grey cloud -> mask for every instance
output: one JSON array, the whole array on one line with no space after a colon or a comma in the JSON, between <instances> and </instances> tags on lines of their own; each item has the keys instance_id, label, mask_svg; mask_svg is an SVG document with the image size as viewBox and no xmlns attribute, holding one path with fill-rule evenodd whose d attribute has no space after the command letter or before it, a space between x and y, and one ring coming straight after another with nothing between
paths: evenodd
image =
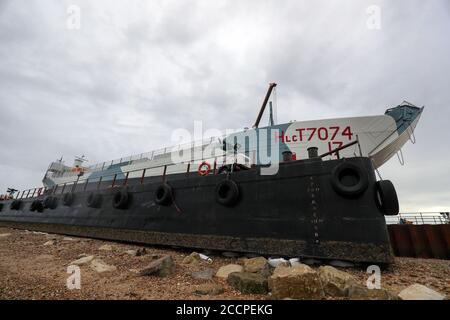
<instances>
[{"instance_id":1,"label":"grey cloud","mask_svg":"<svg viewBox=\"0 0 450 320\"><path fill-rule=\"evenodd\" d=\"M74 155L86 154L92 163L169 145L172 130L181 127L192 129L194 120L203 120L205 128L240 128L252 125L269 81L278 81L278 121L380 114L405 99L427 107L416 133L418 144L408 144L404 150L406 166L402 168L394 158L380 170L384 178L392 179L397 186L403 210L448 210L450 194L448 184L449 132L447 122L450 117L448 79L450 72L450 44L448 38L450 6L446 0L424 1L348 1L344 3L327 1L127 1L67 1L43 0L38 2L0 0L0 131L2 147L0 153L0 191L11 185L20 189L38 185L49 162L64 155L69 162ZM66 29L66 9L72 3L81 7L81 30ZM366 8L373 3L381 8L381 30L368 30Z\"/></svg>"}]
</instances>

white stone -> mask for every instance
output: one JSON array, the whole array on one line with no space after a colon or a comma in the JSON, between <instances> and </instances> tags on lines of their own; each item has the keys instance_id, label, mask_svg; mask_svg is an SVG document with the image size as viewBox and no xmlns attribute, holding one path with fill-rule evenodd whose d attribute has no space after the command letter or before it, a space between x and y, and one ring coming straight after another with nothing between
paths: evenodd
<instances>
[{"instance_id":1,"label":"white stone","mask_svg":"<svg viewBox=\"0 0 450 320\"><path fill-rule=\"evenodd\" d=\"M2 233L4 234L0 234L0 238L5 238L11 236L11 233Z\"/></svg>"},{"instance_id":2,"label":"white stone","mask_svg":"<svg viewBox=\"0 0 450 320\"><path fill-rule=\"evenodd\" d=\"M132 256L137 256L137 250L128 250L124 253L126 253Z\"/></svg>"},{"instance_id":3,"label":"white stone","mask_svg":"<svg viewBox=\"0 0 450 320\"><path fill-rule=\"evenodd\" d=\"M403 300L444 300L446 297L437 292L423 285L419 284L413 284L399 293L398 297Z\"/></svg>"},{"instance_id":4,"label":"white stone","mask_svg":"<svg viewBox=\"0 0 450 320\"><path fill-rule=\"evenodd\" d=\"M268 261L269 265L274 268L278 267L280 265L288 266L289 264L290 263L286 260L282 258L269 258Z\"/></svg>"}]
</instances>

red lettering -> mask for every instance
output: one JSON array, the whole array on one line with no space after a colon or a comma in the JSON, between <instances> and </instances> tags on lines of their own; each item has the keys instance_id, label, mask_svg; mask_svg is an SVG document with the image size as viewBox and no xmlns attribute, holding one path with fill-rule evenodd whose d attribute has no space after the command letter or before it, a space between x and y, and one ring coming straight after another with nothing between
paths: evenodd
<instances>
[{"instance_id":1,"label":"red lettering","mask_svg":"<svg viewBox=\"0 0 450 320\"><path fill-rule=\"evenodd\" d=\"M342 133L342 136L348 136L349 140L353 139L352 138L353 132L352 134L351 127L349 126L347 127L346 127Z\"/></svg>"},{"instance_id":2,"label":"red lettering","mask_svg":"<svg viewBox=\"0 0 450 320\"><path fill-rule=\"evenodd\" d=\"M290 142L292 141L288 138L290 137L286 135L285 140L286 142Z\"/></svg>"},{"instance_id":3,"label":"red lettering","mask_svg":"<svg viewBox=\"0 0 450 320\"><path fill-rule=\"evenodd\" d=\"M279 131L275 131L275 140L279 140L277 139L281 140L282 143L284 143L284 131L281 131L281 137L278 132Z\"/></svg>"},{"instance_id":4,"label":"red lettering","mask_svg":"<svg viewBox=\"0 0 450 320\"><path fill-rule=\"evenodd\" d=\"M339 131L340 127L336 126L332 126L331 128L330 126L330 130L334 130L333 134L332 132L331 140L334 140L336 136Z\"/></svg>"},{"instance_id":5,"label":"red lettering","mask_svg":"<svg viewBox=\"0 0 450 320\"><path fill-rule=\"evenodd\" d=\"M307 128L308 131L312 131L312 132L309 137L308 140L309 141L311 141L314 135L317 130L317 128Z\"/></svg>"},{"instance_id":6,"label":"red lettering","mask_svg":"<svg viewBox=\"0 0 450 320\"><path fill-rule=\"evenodd\" d=\"M328 138L328 132L327 128L322 127L318 129L318 136L320 140L327 140Z\"/></svg>"},{"instance_id":7,"label":"red lettering","mask_svg":"<svg viewBox=\"0 0 450 320\"><path fill-rule=\"evenodd\" d=\"M299 141L296 139L299 138L295 135L292 136L292 141L295 142Z\"/></svg>"},{"instance_id":8,"label":"red lettering","mask_svg":"<svg viewBox=\"0 0 450 320\"><path fill-rule=\"evenodd\" d=\"M299 140L302 141L303 141L303 132L306 130L303 128L299 129L296 129L296 130L299 134Z\"/></svg>"}]
</instances>

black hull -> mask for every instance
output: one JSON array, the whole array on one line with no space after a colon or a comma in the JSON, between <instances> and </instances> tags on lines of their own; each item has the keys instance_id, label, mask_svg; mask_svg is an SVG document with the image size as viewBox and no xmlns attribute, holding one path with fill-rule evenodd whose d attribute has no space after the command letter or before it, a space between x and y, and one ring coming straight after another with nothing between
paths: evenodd
<instances>
[{"instance_id":1,"label":"black hull","mask_svg":"<svg viewBox=\"0 0 450 320\"><path fill-rule=\"evenodd\" d=\"M0 225L20 228L87 237L194 248L258 253L264 255L296 257L313 257L323 259L337 259L364 262L391 263L392 254L384 216L377 204L376 193L376 179L371 162L366 158L351 158L353 159L327 161L309 160L281 163L278 174L265 176L260 174L260 168L232 173L229 178L239 185L239 199L231 208L218 203L215 199L216 185L228 176L224 175L212 175L202 178L195 173L171 175L166 176L164 181L172 187L175 201L170 205L158 205L155 201L155 191L162 183L163 177L146 178L142 185L140 179L129 179L126 187L131 200L126 209L115 209L112 204L117 188L105 189L97 183L77 186L73 203L69 206L62 205L60 189L53 194L59 199L56 209L30 212L30 203L36 199L23 199L18 210L10 209L11 200L2 202L4 207L0 213ZM363 193L352 197L343 196L337 193L331 183L331 171L343 161L359 166L367 176L368 186ZM92 191L101 195L101 202L96 209L86 206L88 194Z\"/></svg>"}]
</instances>

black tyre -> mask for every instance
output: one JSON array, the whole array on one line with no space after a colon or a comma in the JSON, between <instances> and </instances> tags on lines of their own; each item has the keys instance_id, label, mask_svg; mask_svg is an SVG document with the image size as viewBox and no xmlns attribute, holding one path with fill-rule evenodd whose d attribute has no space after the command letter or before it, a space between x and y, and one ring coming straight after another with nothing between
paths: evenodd
<instances>
[{"instance_id":1,"label":"black tyre","mask_svg":"<svg viewBox=\"0 0 450 320\"><path fill-rule=\"evenodd\" d=\"M238 201L239 197L239 188L235 181L229 180L223 180L217 184L215 190L215 198L218 203L225 206L233 206Z\"/></svg>"},{"instance_id":2,"label":"black tyre","mask_svg":"<svg viewBox=\"0 0 450 320\"><path fill-rule=\"evenodd\" d=\"M171 186L166 183L165 183L163 184L162 184L156 189L155 194L155 202L159 205L170 205L173 201L173 190Z\"/></svg>"},{"instance_id":3,"label":"black tyre","mask_svg":"<svg viewBox=\"0 0 450 320\"><path fill-rule=\"evenodd\" d=\"M125 209L127 208L130 201L130 197L129 193L126 189L122 189L115 192L112 203L113 207L117 209Z\"/></svg>"},{"instance_id":4,"label":"black tyre","mask_svg":"<svg viewBox=\"0 0 450 320\"><path fill-rule=\"evenodd\" d=\"M380 208L384 215L398 215L399 211L399 203L396 191L394 186L391 181L387 180L383 180L376 183L376 192L377 202Z\"/></svg>"},{"instance_id":5,"label":"black tyre","mask_svg":"<svg viewBox=\"0 0 450 320\"><path fill-rule=\"evenodd\" d=\"M95 208L96 208L100 207L102 198L100 194L97 194L93 192L92 192L88 194L88 195L86 203L88 207Z\"/></svg>"},{"instance_id":6,"label":"black tyre","mask_svg":"<svg viewBox=\"0 0 450 320\"><path fill-rule=\"evenodd\" d=\"M336 192L343 196L352 197L358 196L368 189L368 177L367 172L361 169L361 167L352 163L344 162L335 167L332 171L331 176L331 183L333 187Z\"/></svg>"},{"instance_id":7,"label":"black tyre","mask_svg":"<svg viewBox=\"0 0 450 320\"><path fill-rule=\"evenodd\" d=\"M38 200L34 200L31 204L30 207L30 211L34 212L35 211L42 212L44 208L43 203L42 205L42 201Z\"/></svg>"},{"instance_id":8,"label":"black tyre","mask_svg":"<svg viewBox=\"0 0 450 320\"><path fill-rule=\"evenodd\" d=\"M13 201L10 205L10 209L13 210L20 210L22 202L21 200L16 200L18 199L14 200Z\"/></svg>"},{"instance_id":9,"label":"black tyre","mask_svg":"<svg viewBox=\"0 0 450 320\"><path fill-rule=\"evenodd\" d=\"M75 197L76 196L72 193L66 193L65 195L64 193L63 200L63 204L66 206L71 206L74 201Z\"/></svg>"},{"instance_id":10,"label":"black tyre","mask_svg":"<svg viewBox=\"0 0 450 320\"><path fill-rule=\"evenodd\" d=\"M53 196L49 196L45 197L42 203L44 208L47 209L55 209L57 207L58 203L58 198Z\"/></svg>"}]
</instances>

